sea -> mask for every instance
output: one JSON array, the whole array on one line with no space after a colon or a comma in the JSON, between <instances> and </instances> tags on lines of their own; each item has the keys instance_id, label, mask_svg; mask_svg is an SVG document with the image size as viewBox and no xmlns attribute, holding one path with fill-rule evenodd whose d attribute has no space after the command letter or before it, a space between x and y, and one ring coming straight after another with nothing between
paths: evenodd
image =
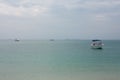
<instances>
[{"instance_id":1,"label":"sea","mask_svg":"<svg viewBox=\"0 0 120 80\"><path fill-rule=\"evenodd\" d=\"M19 41L5 40L1 40L0 43L0 80L120 80L120 40L103 40L104 45L102 49L94 49L90 48L91 40L51 40L53 41L47 40L23 40Z\"/></svg>"}]
</instances>

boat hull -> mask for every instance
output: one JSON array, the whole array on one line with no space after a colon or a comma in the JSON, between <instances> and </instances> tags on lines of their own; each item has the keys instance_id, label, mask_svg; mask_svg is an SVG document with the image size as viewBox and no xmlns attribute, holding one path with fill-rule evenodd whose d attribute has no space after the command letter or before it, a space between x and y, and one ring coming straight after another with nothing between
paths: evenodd
<instances>
[{"instance_id":1,"label":"boat hull","mask_svg":"<svg viewBox=\"0 0 120 80\"><path fill-rule=\"evenodd\" d=\"M102 49L102 46L91 46L91 48L96 49Z\"/></svg>"},{"instance_id":2,"label":"boat hull","mask_svg":"<svg viewBox=\"0 0 120 80\"><path fill-rule=\"evenodd\" d=\"M96 49L102 49L102 44L100 45L95 45L91 44L91 48Z\"/></svg>"}]
</instances>

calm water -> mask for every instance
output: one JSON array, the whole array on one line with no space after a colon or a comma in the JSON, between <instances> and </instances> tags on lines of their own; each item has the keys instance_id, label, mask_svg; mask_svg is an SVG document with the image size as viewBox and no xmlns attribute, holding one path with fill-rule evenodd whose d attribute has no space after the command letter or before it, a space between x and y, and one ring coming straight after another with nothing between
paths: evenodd
<instances>
[{"instance_id":1,"label":"calm water","mask_svg":"<svg viewBox=\"0 0 120 80\"><path fill-rule=\"evenodd\" d=\"M0 41L0 80L120 80L120 41L116 40L106 40L102 42L105 44L102 50L91 49L90 46L91 41L87 40L83 41L84 40L71 40L67 41L63 40L49 41L26 41L28 40L24 41L17 42L11 41Z\"/></svg>"}]
</instances>

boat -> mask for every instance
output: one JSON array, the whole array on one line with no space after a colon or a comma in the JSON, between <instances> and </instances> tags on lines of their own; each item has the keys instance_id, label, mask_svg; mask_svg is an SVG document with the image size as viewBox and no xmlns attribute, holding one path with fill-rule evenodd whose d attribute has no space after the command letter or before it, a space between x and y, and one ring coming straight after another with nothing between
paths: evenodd
<instances>
[{"instance_id":1,"label":"boat","mask_svg":"<svg viewBox=\"0 0 120 80\"><path fill-rule=\"evenodd\" d=\"M95 39L97 40L92 40L91 47L91 48L96 49L102 49L102 48L104 44L103 45L102 40Z\"/></svg>"},{"instance_id":2,"label":"boat","mask_svg":"<svg viewBox=\"0 0 120 80\"><path fill-rule=\"evenodd\" d=\"M17 42L21 41L18 39L13 40L16 42Z\"/></svg>"},{"instance_id":3,"label":"boat","mask_svg":"<svg viewBox=\"0 0 120 80\"><path fill-rule=\"evenodd\" d=\"M56 41L54 39L50 39L50 41Z\"/></svg>"}]
</instances>

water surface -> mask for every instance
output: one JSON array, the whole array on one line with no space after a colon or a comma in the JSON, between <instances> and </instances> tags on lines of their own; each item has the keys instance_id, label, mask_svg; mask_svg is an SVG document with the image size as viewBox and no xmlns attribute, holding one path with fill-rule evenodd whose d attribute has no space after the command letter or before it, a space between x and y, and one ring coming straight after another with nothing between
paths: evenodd
<instances>
[{"instance_id":1,"label":"water surface","mask_svg":"<svg viewBox=\"0 0 120 80\"><path fill-rule=\"evenodd\" d=\"M11 41L0 41L0 80L120 80L120 41L118 40L106 40L102 42L106 45L104 45L102 50L92 49L91 50L90 45L91 41L87 40L58 40L54 41L40 40L28 40L24 41L17 42Z\"/></svg>"}]
</instances>

